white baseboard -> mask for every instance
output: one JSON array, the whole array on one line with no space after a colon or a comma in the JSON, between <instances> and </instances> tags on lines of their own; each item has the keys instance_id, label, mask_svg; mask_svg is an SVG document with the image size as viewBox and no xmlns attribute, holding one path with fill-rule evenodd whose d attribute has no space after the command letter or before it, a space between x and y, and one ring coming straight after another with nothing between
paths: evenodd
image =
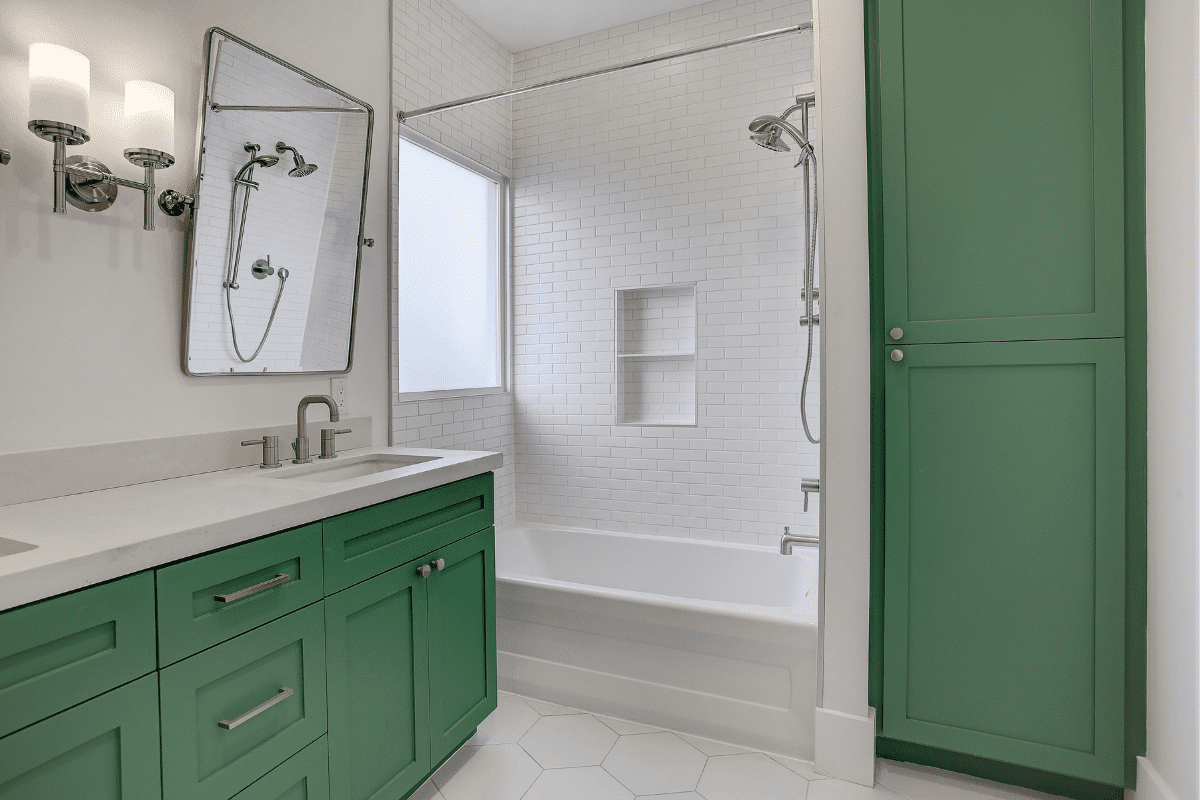
<instances>
[{"instance_id":1,"label":"white baseboard","mask_svg":"<svg viewBox=\"0 0 1200 800\"><path fill-rule=\"evenodd\" d=\"M818 707L815 712L815 770L820 774L869 787L874 786L875 770L875 737L876 733L875 710L870 708L866 717L849 714Z\"/></svg>"},{"instance_id":2,"label":"white baseboard","mask_svg":"<svg viewBox=\"0 0 1200 800\"><path fill-rule=\"evenodd\" d=\"M1136 800L1180 800L1170 788L1148 759L1144 757L1137 757L1137 781ZM1131 793L1127 792L1127 800L1130 800Z\"/></svg>"}]
</instances>

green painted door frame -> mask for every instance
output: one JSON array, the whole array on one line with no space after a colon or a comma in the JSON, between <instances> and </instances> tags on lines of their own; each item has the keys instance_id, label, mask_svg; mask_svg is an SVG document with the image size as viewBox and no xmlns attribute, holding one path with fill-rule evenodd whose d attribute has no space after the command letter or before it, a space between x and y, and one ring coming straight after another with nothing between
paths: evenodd
<instances>
[{"instance_id":1,"label":"green painted door frame","mask_svg":"<svg viewBox=\"0 0 1200 800\"><path fill-rule=\"evenodd\" d=\"M1040 326L1050 332L1057 323L1062 330L1047 338L1123 336L1125 373L1125 482L1124 502L1125 638L1123 650L1124 786L1134 786L1137 756L1145 753L1146 507L1146 348L1144 0L1123 0L1120 11L1123 158L1124 201L1123 222L1123 309L1105 308L1118 319L1090 316L1097 326L1088 329L1077 314L1072 321L1058 314L1032 323L1011 337L986 319L975 327L981 339L1025 338ZM885 180L883 164L880 32L880 4L888 0L864 0L866 25L865 35L871 253L871 322L875 345L872 349L872 535L869 703L876 708L879 727L876 750L880 756L912 761L1077 798L1120 798L1120 787L1056 774L886 737L890 726L889 709L884 702L887 679L884 660L886 599L884 595L886 561L884 526L888 505L885 443L885 378L889 365L888 346L897 344L887 335L896 308L885 308L883 289L890 250L885 250ZM900 317L908 324L903 341L952 341L962 338L971 320L912 328L913 317ZM997 102L1010 108L1017 125L1022 110L1019 98L997 98Z\"/></svg>"}]
</instances>

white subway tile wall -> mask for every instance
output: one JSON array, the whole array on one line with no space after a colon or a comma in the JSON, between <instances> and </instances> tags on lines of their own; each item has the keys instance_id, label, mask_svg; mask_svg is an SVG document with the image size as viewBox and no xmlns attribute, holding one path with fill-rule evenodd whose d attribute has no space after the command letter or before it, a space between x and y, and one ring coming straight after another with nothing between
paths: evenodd
<instances>
[{"instance_id":1,"label":"white subway tile wall","mask_svg":"<svg viewBox=\"0 0 1200 800\"><path fill-rule=\"evenodd\" d=\"M392 125L396 124L394 112L510 87L513 57L449 2L441 0L393 0ZM515 521L515 443L512 394L499 394L444 400L396 403L396 364L391 363L391 443L440 448L502 451L505 463L496 475L497 525ZM511 106L506 99L412 120L410 127L496 171L511 177ZM393 209L402 175L391 181ZM392 347L403 347L393 323ZM392 217L392 247L397 247L397 231ZM395 137L391 135L392 164L396 164ZM394 322L397 305L395 296L391 299ZM396 254L390 259L394 269Z\"/></svg>"},{"instance_id":2,"label":"white subway tile wall","mask_svg":"<svg viewBox=\"0 0 1200 800\"><path fill-rule=\"evenodd\" d=\"M813 83L812 34L801 34L696 56L513 98L514 291L517 515L528 521L775 546L784 524L794 532L817 533L817 503L803 513L800 478L819 475L819 449L805 440L798 416L805 343L801 316L803 187L792 157L755 147L748 139L747 123L758 114L778 114ZM688 282L697 283L697 375L699 396L696 427L615 426L614 288ZM512 71L515 86L644 56L810 21L811 4L792 0L720 0L516 54ZM811 384L809 416L818 414L819 369ZM650 398L669 411L671 393Z\"/></svg>"},{"instance_id":3,"label":"white subway tile wall","mask_svg":"<svg viewBox=\"0 0 1200 800\"><path fill-rule=\"evenodd\" d=\"M345 250L345 217L354 218L350 242L356 237L361 194L365 115L232 112L210 115L205 132L205 176L197 217L193 287L188 361L191 372L296 371L311 364L326 368L344 368L348 328L331 324L337 317L349 323L355 261L353 250ZM303 178L289 178L290 158L284 155L275 167L256 167L253 179L261 188L252 189L239 265L239 288L231 297L241 353L249 358L262 338L279 288L277 275L258 281L251 276L251 263L270 256L272 268L290 271L270 333L260 355L249 365L238 360L233 349L223 284L229 250L233 177L252 156L242 146L250 141L261 146L260 155L274 155L277 140L295 147L319 170ZM285 67L227 42L220 52L213 98L224 104L330 105L332 92L306 83ZM321 308L310 314L315 279L320 280ZM234 230L239 226L243 192L240 188ZM309 320L327 309L333 315L325 322ZM317 263L325 275L316 279ZM339 200L327 209L326 199Z\"/></svg>"}]
</instances>

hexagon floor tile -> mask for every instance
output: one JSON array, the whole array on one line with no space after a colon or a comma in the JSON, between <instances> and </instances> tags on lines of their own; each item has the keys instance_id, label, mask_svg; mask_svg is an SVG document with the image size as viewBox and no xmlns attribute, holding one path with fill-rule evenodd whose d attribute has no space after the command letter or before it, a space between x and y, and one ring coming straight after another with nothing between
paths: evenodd
<instances>
[{"instance_id":1,"label":"hexagon floor tile","mask_svg":"<svg viewBox=\"0 0 1200 800\"><path fill-rule=\"evenodd\" d=\"M634 795L601 767L588 767L546 770L525 795L523 800L632 800Z\"/></svg>"},{"instance_id":2,"label":"hexagon floor tile","mask_svg":"<svg viewBox=\"0 0 1200 800\"><path fill-rule=\"evenodd\" d=\"M434 782L446 800L519 800L541 774L542 769L517 743L484 746L465 746L452 756L433 776Z\"/></svg>"},{"instance_id":3,"label":"hexagon floor tile","mask_svg":"<svg viewBox=\"0 0 1200 800\"><path fill-rule=\"evenodd\" d=\"M510 743L515 743L542 717L521 699L514 695L499 695L497 709L479 725L477 733L470 741L469 745L492 745Z\"/></svg>"},{"instance_id":4,"label":"hexagon floor tile","mask_svg":"<svg viewBox=\"0 0 1200 800\"><path fill-rule=\"evenodd\" d=\"M665 732L624 736L619 739L603 762L603 767L629 789L639 795L694 791L705 764L707 757L673 733Z\"/></svg>"},{"instance_id":5,"label":"hexagon floor tile","mask_svg":"<svg viewBox=\"0 0 1200 800\"><path fill-rule=\"evenodd\" d=\"M806 780L762 753L747 753L735 755L715 756L709 758L695 790L708 800L792 800L805 796L808 785Z\"/></svg>"},{"instance_id":6,"label":"hexagon floor tile","mask_svg":"<svg viewBox=\"0 0 1200 800\"><path fill-rule=\"evenodd\" d=\"M545 769L594 766L599 766L618 739L617 734L589 713L541 717L520 740L518 744Z\"/></svg>"}]
</instances>

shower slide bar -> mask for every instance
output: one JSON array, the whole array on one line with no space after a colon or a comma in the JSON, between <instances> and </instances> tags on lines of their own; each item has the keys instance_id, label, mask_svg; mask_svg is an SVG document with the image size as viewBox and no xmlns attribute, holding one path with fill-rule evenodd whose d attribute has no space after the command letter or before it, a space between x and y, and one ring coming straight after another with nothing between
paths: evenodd
<instances>
[{"instance_id":1,"label":"shower slide bar","mask_svg":"<svg viewBox=\"0 0 1200 800\"><path fill-rule=\"evenodd\" d=\"M366 109L355 107L327 107L305 106L274 106L252 105L224 105L213 102L209 105L215 114L225 111L250 111L273 112L317 112L340 113L367 113Z\"/></svg>"},{"instance_id":2,"label":"shower slide bar","mask_svg":"<svg viewBox=\"0 0 1200 800\"><path fill-rule=\"evenodd\" d=\"M526 93L532 91L610 74L632 68L739 45L812 30L814 26L810 21L797 25L672 52L643 58L586 72L502 91L474 96L408 111L397 111L397 119L402 123L415 118L439 112Z\"/></svg>"}]
</instances>

